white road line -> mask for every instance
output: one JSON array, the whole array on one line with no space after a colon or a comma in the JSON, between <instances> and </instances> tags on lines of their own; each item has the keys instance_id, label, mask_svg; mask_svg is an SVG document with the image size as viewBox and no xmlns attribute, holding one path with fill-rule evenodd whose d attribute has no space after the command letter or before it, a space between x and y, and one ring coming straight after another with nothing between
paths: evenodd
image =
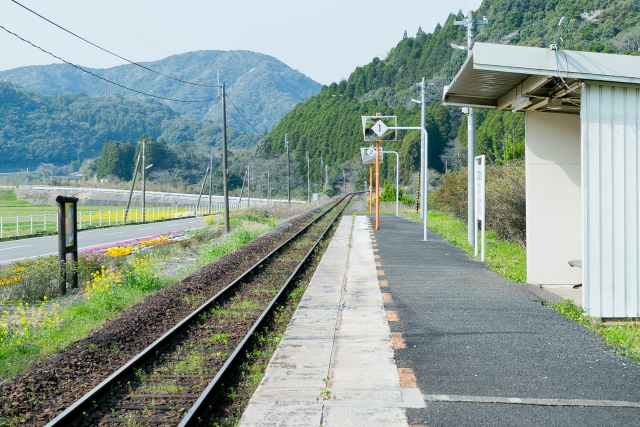
<instances>
[{"instance_id":1,"label":"white road line","mask_svg":"<svg viewBox=\"0 0 640 427\"><path fill-rule=\"evenodd\" d=\"M122 230L121 232L107 233L103 234L103 236L106 236L118 234L122 234L124 233Z\"/></svg>"},{"instance_id":2,"label":"white road line","mask_svg":"<svg viewBox=\"0 0 640 427\"><path fill-rule=\"evenodd\" d=\"M30 245L24 245L22 246L13 247L1 249L0 250L1 251L14 249L28 247L32 246Z\"/></svg>"}]
</instances>

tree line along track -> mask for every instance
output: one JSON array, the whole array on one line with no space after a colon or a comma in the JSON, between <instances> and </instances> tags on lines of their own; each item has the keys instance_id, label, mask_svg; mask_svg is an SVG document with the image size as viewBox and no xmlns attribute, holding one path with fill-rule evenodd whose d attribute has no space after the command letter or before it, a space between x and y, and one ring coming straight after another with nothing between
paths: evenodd
<instances>
[{"instance_id":1,"label":"tree line along track","mask_svg":"<svg viewBox=\"0 0 640 427\"><path fill-rule=\"evenodd\" d=\"M210 407L223 382L244 354L250 344L253 333L260 328L325 234L339 218L353 196L349 195L342 198L319 216L264 257L166 333L47 424L47 427L60 426L102 426L133 423L142 424L191 426L198 425Z\"/></svg>"}]
</instances>

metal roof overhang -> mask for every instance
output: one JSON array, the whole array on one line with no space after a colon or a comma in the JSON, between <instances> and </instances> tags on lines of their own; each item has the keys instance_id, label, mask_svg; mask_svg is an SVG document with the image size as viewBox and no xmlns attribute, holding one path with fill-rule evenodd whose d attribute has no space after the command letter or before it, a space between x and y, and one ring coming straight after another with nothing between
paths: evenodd
<instances>
[{"instance_id":1,"label":"metal roof overhang","mask_svg":"<svg viewBox=\"0 0 640 427\"><path fill-rule=\"evenodd\" d=\"M580 110L580 96L583 81L597 81L640 85L640 58L632 56L563 50L482 43L476 43L472 52L452 82L444 88L443 101L444 105L518 111L525 110L549 111L578 114Z\"/></svg>"}]
</instances>

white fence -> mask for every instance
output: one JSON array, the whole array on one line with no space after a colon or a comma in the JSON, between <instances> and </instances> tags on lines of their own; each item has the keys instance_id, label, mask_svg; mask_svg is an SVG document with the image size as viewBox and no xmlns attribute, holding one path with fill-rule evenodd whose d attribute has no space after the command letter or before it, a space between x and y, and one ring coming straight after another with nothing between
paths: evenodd
<instances>
[{"instance_id":1,"label":"white fence","mask_svg":"<svg viewBox=\"0 0 640 427\"><path fill-rule=\"evenodd\" d=\"M21 189L44 190L57 190L60 192L71 192L75 193L86 192L90 193L95 192L99 192L109 194L117 194L128 195L131 190L110 189L104 188L84 187L33 185L17 185L13 186L7 185L1 185L0 189ZM197 194L173 193L165 192L146 191L146 197L152 197L169 198L173 200L178 199L183 200L187 203L196 203L200 195ZM251 203L262 204L277 204L288 203L288 199L268 199L251 197ZM212 195L212 203L223 203L223 196ZM230 196L229 199L230 204L239 203L239 197ZM306 201L291 200L291 204L304 204ZM141 196L142 193L139 189L132 192L134 195ZM208 194L202 194L202 200L208 200ZM246 194L242 199L243 203L246 203L247 197Z\"/></svg>"},{"instance_id":2,"label":"white fence","mask_svg":"<svg viewBox=\"0 0 640 427\"><path fill-rule=\"evenodd\" d=\"M57 232L57 214L37 214L35 215L28 215L4 217L0 217L0 238L31 235L46 231ZM150 207L145 209L145 222L150 222L168 219L200 216L223 211L223 203L212 204L211 208L207 205L200 205L196 211L196 205L191 205L163 207ZM78 211L78 229L84 229L124 224L124 209L114 209L112 210L86 210ZM142 208L131 208L127 216L127 224L142 222ZM229 210L240 210L238 203L230 203Z\"/></svg>"}]
</instances>

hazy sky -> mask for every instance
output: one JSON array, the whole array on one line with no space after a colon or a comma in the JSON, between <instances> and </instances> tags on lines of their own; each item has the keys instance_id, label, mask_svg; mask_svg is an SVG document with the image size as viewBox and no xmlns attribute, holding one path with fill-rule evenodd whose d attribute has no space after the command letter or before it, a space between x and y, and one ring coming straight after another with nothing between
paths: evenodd
<instances>
[{"instance_id":1,"label":"hazy sky","mask_svg":"<svg viewBox=\"0 0 640 427\"><path fill-rule=\"evenodd\" d=\"M430 33L438 22L444 22L450 12L477 8L482 0L365 0L276 0L272 1L246 0L211 1L197 0L18 0L22 4L91 41L134 61L152 61L174 54L197 50L249 50L271 55L324 85L348 76L355 67L370 62L374 56L383 57L401 38L405 30L413 37L419 26ZM10 0L0 0L0 25L71 62L98 68L119 65L122 61L76 39L18 6ZM0 29L0 69L4 70L21 66L52 63L57 61Z\"/></svg>"}]
</instances>

